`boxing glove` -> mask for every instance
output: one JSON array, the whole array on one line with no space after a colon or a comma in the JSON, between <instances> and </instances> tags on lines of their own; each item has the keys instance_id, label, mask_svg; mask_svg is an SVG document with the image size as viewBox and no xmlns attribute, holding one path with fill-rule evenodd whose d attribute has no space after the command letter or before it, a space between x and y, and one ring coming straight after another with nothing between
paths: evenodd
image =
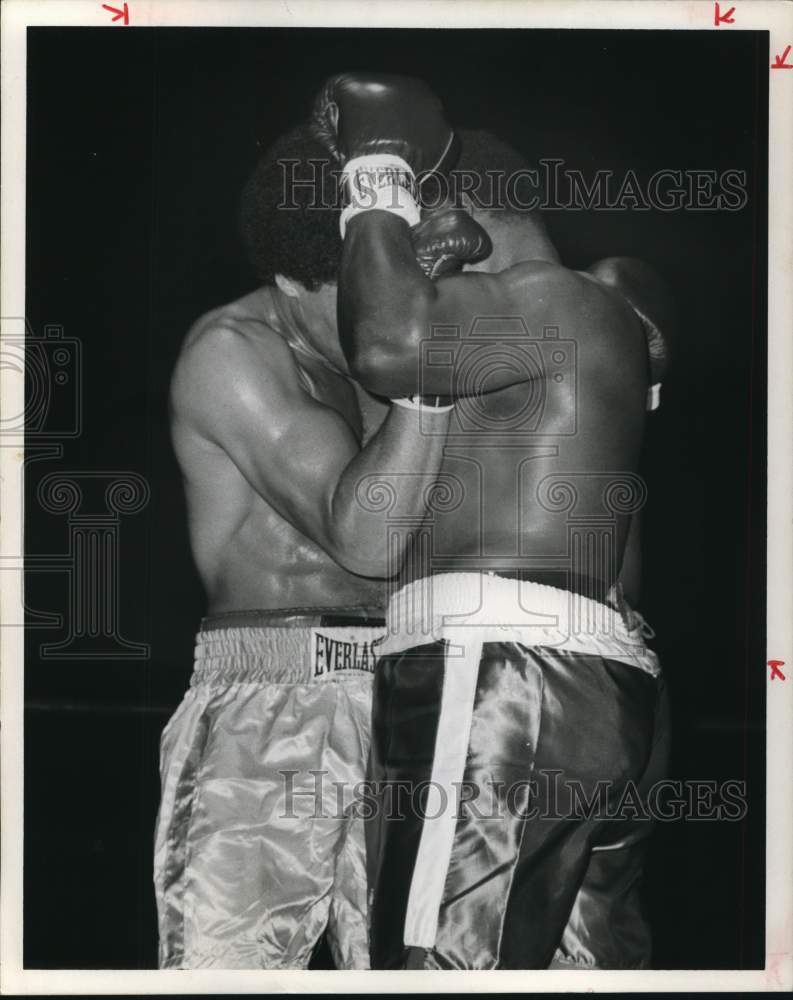
<instances>
[{"instance_id":1,"label":"boxing glove","mask_svg":"<svg viewBox=\"0 0 793 1000\"><path fill-rule=\"evenodd\" d=\"M311 120L313 134L344 167L353 158L376 155L393 155L406 162L414 174L429 172L450 164L455 145L454 132L445 118L440 100L423 81L413 78L393 75L339 74L328 79L315 100Z\"/></svg>"},{"instance_id":2,"label":"boxing glove","mask_svg":"<svg viewBox=\"0 0 793 1000\"><path fill-rule=\"evenodd\" d=\"M464 263L474 263L487 258L492 251L492 243L486 231L464 209L449 209L428 214L411 232L411 238L417 261L426 275L433 280L461 269Z\"/></svg>"},{"instance_id":3,"label":"boxing glove","mask_svg":"<svg viewBox=\"0 0 793 1000\"><path fill-rule=\"evenodd\" d=\"M314 136L343 167L343 188L345 205L339 222L343 238L348 220L363 210L379 209L397 214L413 227L420 221L420 183L433 172L450 169L460 149L454 133L445 118L440 101L423 81L408 77L364 74L339 74L327 80L315 101L311 117L311 130Z\"/></svg>"},{"instance_id":4,"label":"boxing glove","mask_svg":"<svg viewBox=\"0 0 793 1000\"><path fill-rule=\"evenodd\" d=\"M650 383L655 384L662 382L669 367L669 343L674 334L675 318L671 294L669 288L652 267L637 258L615 257L602 260L588 268L588 273L597 280L621 293L631 306L642 323L647 341Z\"/></svg>"}]
</instances>

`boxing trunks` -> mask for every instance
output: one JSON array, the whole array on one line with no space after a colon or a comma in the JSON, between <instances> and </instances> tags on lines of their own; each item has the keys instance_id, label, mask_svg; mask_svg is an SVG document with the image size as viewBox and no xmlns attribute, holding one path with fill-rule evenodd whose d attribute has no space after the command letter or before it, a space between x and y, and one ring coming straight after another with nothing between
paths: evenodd
<instances>
[{"instance_id":1,"label":"boxing trunks","mask_svg":"<svg viewBox=\"0 0 793 1000\"><path fill-rule=\"evenodd\" d=\"M366 893L363 821L348 804L352 787L364 780L369 733L374 643L385 631L375 612L248 612L205 619L197 636L191 686L161 736L162 797L155 838L155 884L159 923L161 968L304 968L325 928L335 962L339 968L368 968Z\"/></svg>"},{"instance_id":2,"label":"boxing trunks","mask_svg":"<svg viewBox=\"0 0 793 1000\"><path fill-rule=\"evenodd\" d=\"M640 968L649 963L649 935L638 894L646 839L652 825L640 807L649 783L663 776L666 747L665 706L657 657L645 646L645 624L623 604L619 608L553 587L486 574L448 573L417 581L396 593L389 604L386 636L376 665L368 784L378 804L366 821L372 968L464 969L573 967Z\"/></svg>"}]
</instances>

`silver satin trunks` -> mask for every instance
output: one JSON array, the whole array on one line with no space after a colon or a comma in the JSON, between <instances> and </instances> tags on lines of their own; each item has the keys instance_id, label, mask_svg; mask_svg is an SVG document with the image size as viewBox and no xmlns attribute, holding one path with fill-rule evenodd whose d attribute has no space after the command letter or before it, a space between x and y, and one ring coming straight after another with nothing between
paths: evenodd
<instances>
[{"instance_id":1,"label":"silver satin trunks","mask_svg":"<svg viewBox=\"0 0 793 1000\"><path fill-rule=\"evenodd\" d=\"M345 806L340 791L363 781L368 754L374 643L384 634L375 613L353 612L343 615L301 610L294 612L242 612L204 620L196 639L195 665L190 688L161 736L161 802L156 831L154 875L159 924L161 968L305 968L319 939L325 929L337 968L368 968L365 858L362 819Z\"/></svg>"}]
</instances>

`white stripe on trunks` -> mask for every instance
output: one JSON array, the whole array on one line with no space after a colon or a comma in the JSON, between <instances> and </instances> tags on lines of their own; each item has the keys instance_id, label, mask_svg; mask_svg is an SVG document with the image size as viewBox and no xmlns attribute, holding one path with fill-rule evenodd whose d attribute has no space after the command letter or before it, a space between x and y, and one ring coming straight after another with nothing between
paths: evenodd
<instances>
[{"instance_id":1,"label":"white stripe on trunks","mask_svg":"<svg viewBox=\"0 0 793 1000\"><path fill-rule=\"evenodd\" d=\"M404 932L404 945L431 948L435 943L439 913L445 881L451 858L457 818L457 796L464 776L482 648L482 639L476 637L476 629L448 629L443 636L447 640L440 712L436 737L431 778L426 801L425 815L408 898ZM455 655L462 646L462 655Z\"/></svg>"}]
</instances>

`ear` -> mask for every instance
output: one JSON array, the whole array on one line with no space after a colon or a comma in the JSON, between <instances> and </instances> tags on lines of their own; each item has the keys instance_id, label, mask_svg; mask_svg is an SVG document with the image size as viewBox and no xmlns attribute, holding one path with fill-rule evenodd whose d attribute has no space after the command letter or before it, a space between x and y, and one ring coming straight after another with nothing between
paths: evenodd
<instances>
[{"instance_id":1,"label":"ear","mask_svg":"<svg viewBox=\"0 0 793 1000\"><path fill-rule=\"evenodd\" d=\"M293 298L299 298L300 294L300 286L294 281L280 274L275 274L275 281L276 285L281 292L286 295Z\"/></svg>"}]
</instances>

